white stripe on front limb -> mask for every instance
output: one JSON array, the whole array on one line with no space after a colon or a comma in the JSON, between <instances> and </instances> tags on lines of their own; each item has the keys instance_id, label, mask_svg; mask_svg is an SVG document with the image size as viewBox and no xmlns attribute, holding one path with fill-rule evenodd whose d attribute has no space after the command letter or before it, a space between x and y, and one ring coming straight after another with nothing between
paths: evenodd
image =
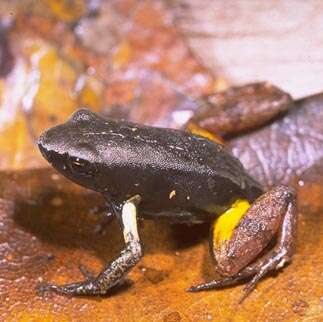
<instances>
[{"instance_id":1,"label":"white stripe on front limb","mask_svg":"<svg viewBox=\"0 0 323 322\"><path fill-rule=\"evenodd\" d=\"M126 201L122 208L122 215L123 231L124 239L126 243L133 241L139 241L139 237L137 223L137 209L135 203L130 200Z\"/></svg>"}]
</instances>

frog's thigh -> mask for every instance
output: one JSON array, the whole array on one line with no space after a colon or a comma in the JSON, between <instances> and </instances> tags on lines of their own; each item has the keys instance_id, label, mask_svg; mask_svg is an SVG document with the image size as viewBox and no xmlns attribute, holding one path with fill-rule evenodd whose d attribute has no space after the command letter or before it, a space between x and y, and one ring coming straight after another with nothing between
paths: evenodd
<instances>
[{"instance_id":1,"label":"frog's thigh","mask_svg":"<svg viewBox=\"0 0 323 322\"><path fill-rule=\"evenodd\" d=\"M265 275L268 271L282 267L285 263L289 261L294 251L297 217L295 206L295 198L293 190L284 186L279 186L271 190L257 199L244 215L241 211L232 215L233 221L231 222L227 212L216 220L211 231L211 253L216 262L216 267L221 275L228 276L222 280L217 280L192 287L189 291L196 291L220 287L235 283L240 280L250 276L255 275L251 282L247 285L246 294L254 287L259 279ZM278 235L277 244L266 254L257 260L255 260L273 238ZM235 204L236 208L241 208L241 201Z\"/></svg>"},{"instance_id":2,"label":"frog's thigh","mask_svg":"<svg viewBox=\"0 0 323 322\"><path fill-rule=\"evenodd\" d=\"M221 275L232 276L236 274L243 268L255 259L268 244L282 227L281 233L284 234L288 233L293 235L289 239L292 243L294 232L294 227L291 227L292 231L283 231L286 225L286 220L288 220L285 215L289 206L290 202L294 203L294 194L289 188L281 186L273 189L256 200L252 206L247 211L233 230L230 236L224 235L222 230L226 228L225 225L220 226L222 218L218 218L213 226L211 252L217 264L217 268Z\"/></svg>"}]
</instances>

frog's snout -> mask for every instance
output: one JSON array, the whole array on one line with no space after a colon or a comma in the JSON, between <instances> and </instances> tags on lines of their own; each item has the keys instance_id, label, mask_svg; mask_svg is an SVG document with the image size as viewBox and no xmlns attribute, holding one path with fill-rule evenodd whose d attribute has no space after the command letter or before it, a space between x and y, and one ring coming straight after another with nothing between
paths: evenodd
<instances>
[{"instance_id":1,"label":"frog's snout","mask_svg":"<svg viewBox=\"0 0 323 322\"><path fill-rule=\"evenodd\" d=\"M56 126L49 129L42 133L38 139L37 143L40 151L44 158L49 161L54 157L54 155L60 152L62 146L64 146L66 139L66 134L61 126Z\"/></svg>"},{"instance_id":2,"label":"frog's snout","mask_svg":"<svg viewBox=\"0 0 323 322\"><path fill-rule=\"evenodd\" d=\"M37 141L37 144L39 148L42 148L43 146L43 140L44 142L43 134L41 134Z\"/></svg>"},{"instance_id":3,"label":"frog's snout","mask_svg":"<svg viewBox=\"0 0 323 322\"><path fill-rule=\"evenodd\" d=\"M38 147L42 155L45 159L49 161L50 157L50 155L48 151L46 150L38 138L38 143L37 141Z\"/></svg>"},{"instance_id":4,"label":"frog's snout","mask_svg":"<svg viewBox=\"0 0 323 322\"><path fill-rule=\"evenodd\" d=\"M38 147L43 157L50 162L51 156L50 149L48 149L48 145L46 133L45 131L38 139L37 142Z\"/></svg>"}]
</instances>

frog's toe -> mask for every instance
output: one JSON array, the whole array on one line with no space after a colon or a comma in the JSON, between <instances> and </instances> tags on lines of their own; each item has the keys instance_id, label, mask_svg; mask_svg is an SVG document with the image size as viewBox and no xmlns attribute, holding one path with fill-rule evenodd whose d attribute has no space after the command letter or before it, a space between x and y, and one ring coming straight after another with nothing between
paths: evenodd
<instances>
[{"instance_id":1,"label":"frog's toe","mask_svg":"<svg viewBox=\"0 0 323 322\"><path fill-rule=\"evenodd\" d=\"M85 295L94 288L91 282L86 281L84 282L72 283L63 285L51 284L43 284L38 286L37 288L38 292L44 293L45 292L52 292L52 291L59 294L70 295Z\"/></svg>"},{"instance_id":2,"label":"frog's toe","mask_svg":"<svg viewBox=\"0 0 323 322\"><path fill-rule=\"evenodd\" d=\"M259 259L254 265L250 265L249 268L250 271L254 271L255 273L253 277L246 285L243 289L244 293L240 300L240 303L244 301L244 300L255 288L260 280L270 272L279 269L287 263L291 262L291 255L287 253L283 248L279 253L273 250L263 258ZM244 271L247 272L248 270L248 266Z\"/></svg>"},{"instance_id":3,"label":"frog's toe","mask_svg":"<svg viewBox=\"0 0 323 322\"><path fill-rule=\"evenodd\" d=\"M47 284L43 283L38 285L37 284L36 289L37 293L42 294L46 292L50 291L50 284Z\"/></svg>"},{"instance_id":4,"label":"frog's toe","mask_svg":"<svg viewBox=\"0 0 323 322\"><path fill-rule=\"evenodd\" d=\"M60 290L63 287L55 284L43 283L36 287L37 292L41 294L53 291L56 292L61 293Z\"/></svg>"},{"instance_id":5,"label":"frog's toe","mask_svg":"<svg viewBox=\"0 0 323 322\"><path fill-rule=\"evenodd\" d=\"M221 288L233 285L237 283L246 278L245 276L235 276L231 277L227 277L222 279L214 280L196 285L193 286L187 289L188 292L197 292L201 291L214 289Z\"/></svg>"}]
</instances>

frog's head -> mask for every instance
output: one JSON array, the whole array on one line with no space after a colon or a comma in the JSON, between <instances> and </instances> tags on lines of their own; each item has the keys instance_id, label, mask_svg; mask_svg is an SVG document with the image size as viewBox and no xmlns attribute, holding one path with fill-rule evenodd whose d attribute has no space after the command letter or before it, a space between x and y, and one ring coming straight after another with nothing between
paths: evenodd
<instances>
[{"instance_id":1,"label":"frog's head","mask_svg":"<svg viewBox=\"0 0 323 322\"><path fill-rule=\"evenodd\" d=\"M73 114L67 122L49 129L42 134L38 140L38 145L41 152L45 159L52 164L54 168L73 181L86 187L96 190L100 189L99 180L100 154L97 148L99 143L93 135L98 124L103 120L95 114L86 109L80 109Z\"/></svg>"}]
</instances>

